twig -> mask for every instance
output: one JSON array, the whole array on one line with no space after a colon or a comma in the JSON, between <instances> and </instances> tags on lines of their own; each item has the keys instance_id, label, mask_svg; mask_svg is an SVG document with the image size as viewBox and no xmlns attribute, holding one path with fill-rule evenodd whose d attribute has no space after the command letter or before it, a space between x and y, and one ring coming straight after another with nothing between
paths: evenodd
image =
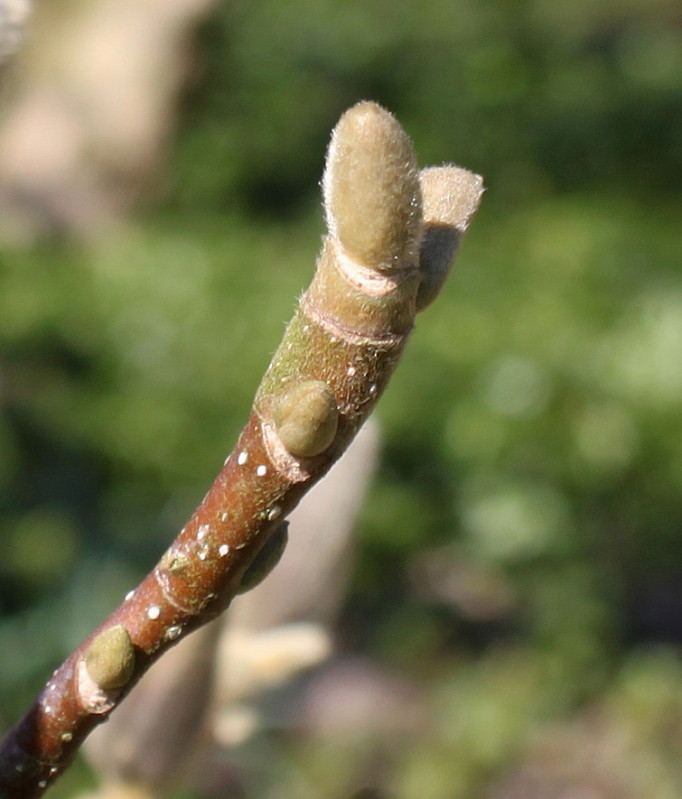
<instances>
[{"instance_id":1,"label":"twig","mask_svg":"<svg viewBox=\"0 0 682 799\"><path fill-rule=\"evenodd\" d=\"M331 138L323 184L328 233L311 287L306 291L256 394L253 410L233 451L202 503L151 573L53 675L30 709L0 744L0 796L4 799L37 798L62 773L89 732L106 718L144 672L169 647L222 612L240 588L244 573L254 574L253 564L262 547L305 493L340 456L373 409L401 355L417 311L433 299L443 283L460 238L477 207L483 190L481 178L451 165L418 172L411 143L395 119L377 104L366 102L351 108L341 119Z\"/></svg>"}]
</instances>

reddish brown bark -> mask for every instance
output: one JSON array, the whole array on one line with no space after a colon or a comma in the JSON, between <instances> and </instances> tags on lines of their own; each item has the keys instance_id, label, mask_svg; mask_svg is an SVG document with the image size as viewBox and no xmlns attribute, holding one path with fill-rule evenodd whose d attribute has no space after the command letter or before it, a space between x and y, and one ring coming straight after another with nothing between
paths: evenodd
<instances>
[{"instance_id":1,"label":"reddish brown bark","mask_svg":"<svg viewBox=\"0 0 682 799\"><path fill-rule=\"evenodd\" d=\"M197 510L154 569L93 634L55 672L31 708L0 745L0 795L5 799L34 799L64 771L87 734L110 713L152 663L171 645L224 610L240 587L241 578L271 534L309 489L342 454L378 401L401 354L413 324L420 282L428 274L431 299L448 269L428 259L451 258L481 195L480 178L452 167L442 168L442 179L423 183L428 209L441 205L441 211L428 213L422 226L420 188L409 141L392 116L374 104L362 103L344 115L331 144L325 187L331 230L340 236L327 238L314 281L300 303L258 391L250 417L231 455ZM109 690L94 682L86 657L106 641L134 650L132 675L127 651L111 653L111 668L99 672L114 675L105 685L124 685ZM298 458L279 431L285 416L294 416L315 456ZM333 425L317 440L318 414L333 413ZM448 246L424 247L435 230L452 238ZM438 204L427 195L432 184L443 194ZM352 239L353 259L344 249L344 239ZM347 214L352 223L339 225L336 216ZM125 669L117 676L116 665L125 661ZM291 397L298 397L299 408L291 408ZM356 236L353 225L367 224ZM116 634L99 635L117 626ZM334 180L344 184L336 192Z\"/></svg>"}]
</instances>

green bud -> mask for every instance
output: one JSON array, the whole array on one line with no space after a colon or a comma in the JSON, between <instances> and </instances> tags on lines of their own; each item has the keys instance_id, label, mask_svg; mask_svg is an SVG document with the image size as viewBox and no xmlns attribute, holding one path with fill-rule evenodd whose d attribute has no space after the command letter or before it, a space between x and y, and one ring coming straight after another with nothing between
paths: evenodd
<instances>
[{"instance_id":1,"label":"green bud","mask_svg":"<svg viewBox=\"0 0 682 799\"><path fill-rule=\"evenodd\" d=\"M361 102L350 109L342 116L333 133L328 152L323 184L325 206L330 233L341 245L347 256L363 265L391 274L414 263L417 257L421 227L421 204L418 172L411 142L395 118L387 111L374 102Z\"/></svg>"},{"instance_id":2,"label":"green bud","mask_svg":"<svg viewBox=\"0 0 682 799\"><path fill-rule=\"evenodd\" d=\"M241 594L254 588L262 582L280 561L288 541L288 522L282 522L270 536L244 573L236 593Z\"/></svg>"},{"instance_id":3,"label":"green bud","mask_svg":"<svg viewBox=\"0 0 682 799\"><path fill-rule=\"evenodd\" d=\"M295 457L313 457L322 453L333 443L338 427L338 409L333 392L326 384L320 381L311 380L300 383L291 383L276 402L273 412L273 419L277 433L285 448Z\"/></svg>"},{"instance_id":4,"label":"green bud","mask_svg":"<svg viewBox=\"0 0 682 799\"><path fill-rule=\"evenodd\" d=\"M98 634L92 642L85 656L85 664L88 675L98 687L105 691L121 688L129 682L134 672L135 660L135 653L129 633L122 625L116 625L105 630Z\"/></svg>"}]
</instances>

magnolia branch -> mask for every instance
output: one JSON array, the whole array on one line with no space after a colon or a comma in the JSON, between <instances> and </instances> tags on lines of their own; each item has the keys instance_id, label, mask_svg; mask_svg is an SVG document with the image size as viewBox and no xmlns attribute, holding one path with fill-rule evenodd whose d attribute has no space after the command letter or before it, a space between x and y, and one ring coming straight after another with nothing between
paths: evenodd
<instances>
[{"instance_id":1,"label":"magnolia branch","mask_svg":"<svg viewBox=\"0 0 682 799\"><path fill-rule=\"evenodd\" d=\"M332 134L323 183L328 231L312 284L302 298L256 394L253 409L235 447L202 503L150 574L56 671L29 710L0 744L0 795L5 799L37 798L64 771L88 733L108 716L146 670L169 647L222 612L237 593L256 582L278 556L273 542L285 541L283 521L305 493L342 454L378 401L401 355L417 313L437 296L483 191L481 178L453 165L418 171L411 143L395 119L377 104L364 102L345 112Z\"/></svg>"}]
</instances>

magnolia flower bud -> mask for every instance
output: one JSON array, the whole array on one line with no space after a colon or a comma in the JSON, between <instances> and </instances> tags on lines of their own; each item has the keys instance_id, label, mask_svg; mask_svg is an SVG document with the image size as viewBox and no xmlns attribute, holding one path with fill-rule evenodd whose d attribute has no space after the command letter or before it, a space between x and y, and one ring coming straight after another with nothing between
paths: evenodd
<instances>
[{"instance_id":1,"label":"magnolia flower bud","mask_svg":"<svg viewBox=\"0 0 682 799\"><path fill-rule=\"evenodd\" d=\"M366 266L390 273L414 264L417 256L421 224L421 203L417 165L411 142L397 121L389 112L372 102L361 102L344 113L334 130L328 151L323 186L327 222L332 237L338 241L348 257Z\"/></svg>"}]
</instances>

